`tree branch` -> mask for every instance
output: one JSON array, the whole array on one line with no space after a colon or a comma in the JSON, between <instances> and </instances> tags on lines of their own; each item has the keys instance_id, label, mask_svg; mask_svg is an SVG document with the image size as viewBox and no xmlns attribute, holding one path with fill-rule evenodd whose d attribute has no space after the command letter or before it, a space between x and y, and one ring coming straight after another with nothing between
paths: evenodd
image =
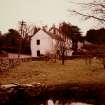
<instances>
[{"instance_id":1,"label":"tree branch","mask_svg":"<svg viewBox=\"0 0 105 105\"><path fill-rule=\"evenodd\" d=\"M98 20L102 22L105 22L105 19L101 18L91 15L83 14L77 11L74 10L69 12L72 12L76 14L80 15L86 18L87 19L92 18Z\"/></svg>"}]
</instances>

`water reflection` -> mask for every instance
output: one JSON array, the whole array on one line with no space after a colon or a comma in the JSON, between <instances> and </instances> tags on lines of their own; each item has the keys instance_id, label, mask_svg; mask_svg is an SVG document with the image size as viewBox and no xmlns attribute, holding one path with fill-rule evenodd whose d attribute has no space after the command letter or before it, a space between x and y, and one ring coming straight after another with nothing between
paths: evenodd
<instances>
[{"instance_id":1,"label":"water reflection","mask_svg":"<svg viewBox=\"0 0 105 105\"><path fill-rule=\"evenodd\" d=\"M56 100L54 104L53 100L49 99L47 103L49 105L91 105L93 104L88 104L80 102L66 102L63 104L58 101L60 100Z\"/></svg>"},{"instance_id":2,"label":"water reflection","mask_svg":"<svg viewBox=\"0 0 105 105\"><path fill-rule=\"evenodd\" d=\"M73 102L69 105L91 105L93 104L89 104L77 102Z\"/></svg>"}]
</instances>

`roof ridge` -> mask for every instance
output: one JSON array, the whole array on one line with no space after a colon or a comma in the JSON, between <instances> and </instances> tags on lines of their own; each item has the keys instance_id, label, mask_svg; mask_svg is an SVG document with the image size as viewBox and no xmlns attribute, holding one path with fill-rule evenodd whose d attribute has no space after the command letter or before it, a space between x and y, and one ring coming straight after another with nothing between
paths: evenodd
<instances>
[{"instance_id":1,"label":"roof ridge","mask_svg":"<svg viewBox=\"0 0 105 105\"><path fill-rule=\"evenodd\" d=\"M59 40L63 40L63 38L57 34L53 33L49 32L51 31L43 30L45 32L49 35L54 39Z\"/></svg>"},{"instance_id":2,"label":"roof ridge","mask_svg":"<svg viewBox=\"0 0 105 105\"><path fill-rule=\"evenodd\" d=\"M32 37L36 34L41 31L41 30L49 35L52 39L61 40L63 41L63 38L60 36L56 34L52 33L51 32L44 29L40 29L39 31L35 33Z\"/></svg>"}]
</instances>

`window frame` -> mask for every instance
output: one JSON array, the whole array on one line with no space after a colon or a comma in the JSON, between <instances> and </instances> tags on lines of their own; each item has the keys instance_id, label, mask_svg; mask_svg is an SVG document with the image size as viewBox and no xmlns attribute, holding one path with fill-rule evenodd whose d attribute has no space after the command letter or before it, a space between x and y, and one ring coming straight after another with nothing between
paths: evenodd
<instances>
[{"instance_id":1,"label":"window frame","mask_svg":"<svg viewBox=\"0 0 105 105\"><path fill-rule=\"evenodd\" d=\"M37 39L36 42L37 45L40 45L40 39Z\"/></svg>"}]
</instances>

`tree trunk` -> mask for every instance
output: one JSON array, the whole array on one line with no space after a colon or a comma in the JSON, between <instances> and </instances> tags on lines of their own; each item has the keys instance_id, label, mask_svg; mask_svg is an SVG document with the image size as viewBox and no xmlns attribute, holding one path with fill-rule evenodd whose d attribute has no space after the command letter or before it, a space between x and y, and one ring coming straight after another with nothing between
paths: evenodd
<instances>
[{"instance_id":1,"label":"tree trunk","mask_svg":"<svg viewBox=\"0 0 105 105\"><path fill-rule=\"evenodd\" d=\"M64 54L65 51L63 47L62 56L62 65L64 65L65 58L64 60L65 57Z\"/></svg>"}]
</instances>

